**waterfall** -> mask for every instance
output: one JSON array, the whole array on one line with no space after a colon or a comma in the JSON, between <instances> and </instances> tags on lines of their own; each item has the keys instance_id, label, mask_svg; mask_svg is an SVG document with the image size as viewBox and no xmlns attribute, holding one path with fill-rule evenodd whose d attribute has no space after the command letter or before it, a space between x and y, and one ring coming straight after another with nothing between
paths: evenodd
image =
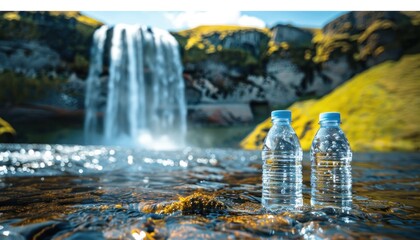
<instances>
[{"instance_id":1,"label":"waterfall","mask_svg":"<svg viewBox=\"0 0 420 240\"><path fill-rule=\"evenodd\" d=\"M125 145L159 149L166 149L183 145L186 132L186 116L187 112L182 74L182 66L177 41L168 32L163 30L132 25L119 25L110 28L104 25L94 32L89 73L87 81L86 91L85 140L87 144Z\"/></svg>"}]
</instances>

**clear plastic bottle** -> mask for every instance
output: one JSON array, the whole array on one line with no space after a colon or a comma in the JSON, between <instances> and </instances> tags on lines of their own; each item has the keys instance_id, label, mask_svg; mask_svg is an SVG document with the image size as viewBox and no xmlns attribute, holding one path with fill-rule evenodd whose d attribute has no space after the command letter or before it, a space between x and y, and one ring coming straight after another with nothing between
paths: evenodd
<instances>
[{"instance_id":1,"label":"clear plastic bottle","mask_svg":"<svg viewBox=\"0 0 420 240\"><path fill-rule=\"evenodd\" d=\"M344 133L340 127L340 113L336 112L328 112L320 114L319 118L320 128L316 134L312 144L310 152L311 160L311 206L316 209L329 207L338 208L344 210L350 210L352 203L352 182L351 169L352 153L347 139Z\"/></svg>"},{"instance_id":2,"label":"clear plastic bottle","mask_svg":"<svg viewBox=\"0 0 420 240\"><path fill-rule=\"evenodd\" d=\"M302 150L298 138L290 124L291 122L291 112L287 110L278 110L271 113L273 125L269 131L265 140L262 154L263 164L262 205L268 212L276 212L282 210L292 210L301 208L303 206L302 191Z\"/></svg>"}]
</instances>

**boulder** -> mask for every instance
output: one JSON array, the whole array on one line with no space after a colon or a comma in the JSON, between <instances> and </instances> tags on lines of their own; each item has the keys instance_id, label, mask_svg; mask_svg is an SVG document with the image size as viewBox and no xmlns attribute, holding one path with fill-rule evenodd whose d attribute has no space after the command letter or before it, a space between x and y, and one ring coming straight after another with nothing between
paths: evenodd
<instances>
[{"instance_id":1,"label":"boulder","mask_svg":"<svg viewBox=\"0 0 420 240\"><path fill-rule=\"evenodd\" d=\"M271 28L272 34L272 40L276 43L286 42L292 44L292 45L301 47L304 46L309 46L311 45L312 37L313 37L312 33L306 30L290 25L289 25L278 24Z\"/></svg>"},{"instance_id":2,"label":"boulder","mask_svg":"<svg viewBox=\"0 0 420 240\"><path fill-rule=\"evenodd\" d=\"M35 77L38 72L43 71L54 71L60 64L60 57L58 53L46 45L42 45L38 42L34 41L5 41L0 40L0 71L9 70L25 74L25 75Z\"/></svg>"}]
</instances>

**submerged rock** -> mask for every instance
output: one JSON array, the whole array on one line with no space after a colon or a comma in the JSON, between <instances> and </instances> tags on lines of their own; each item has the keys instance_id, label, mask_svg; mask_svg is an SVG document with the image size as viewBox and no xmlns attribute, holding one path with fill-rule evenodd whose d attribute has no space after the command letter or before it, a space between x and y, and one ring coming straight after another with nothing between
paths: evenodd
<instances>
[{"instance_id":1,"label":"submerged rock","mask_svg":"<svg viewBox=\"0 0 420 240\"><path fill-rule=\"evenodd\" d=\"M170 203L163 203L152 205L147 205L143 206L141 210L147 213L170 214L177 212L187 215L191 214L206 215L212 213L222 212L227 208L225 204L217 199L215 195L208 195L200 192L197 192L185 197L180 196L178 201Z\"/></svg>"}]
</instances>

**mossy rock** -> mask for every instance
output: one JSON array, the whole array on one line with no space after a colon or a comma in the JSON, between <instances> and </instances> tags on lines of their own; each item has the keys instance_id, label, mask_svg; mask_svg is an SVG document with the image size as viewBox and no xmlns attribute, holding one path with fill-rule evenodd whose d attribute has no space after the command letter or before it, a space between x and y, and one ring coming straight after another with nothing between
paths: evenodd
<instances>
[{"instance_id":1,"label":"mossy rock","mask_svg":"<svg viewBox=\"0 0 420 240\"><path fill-rule=\"evenodd\" d=\"M180 196L178 201L170 203L166 203L151 205L147 205L142 208L142 211L150 213L168 214L172 214L176 212L180 212L185 215L195 214L202 215L206 215L211 213L215 213L222 212L227 208L225 204L217 199L215 195L208 195L200 192L197 192L185 197Z\"/></svg>"},{"instance_id":2,"label":"mossy rock","mask_svg":"<svg viewBox=\"0 0 420 240\"><path fill-rule=\"evenodd\" d=\"M88 17L77 12L28 12L1 12L0 15L0 39L14 41L33 41L46 45L59 53L60 57L66 64L66 71L75 72L84 79L87 75L88 71L87 64L90 54L90 48L92 41L92 37L94 32L102 23L94 19Z\"/></svg>"},{"instance_id":3,"label":"mossy rock","mask_svg":"<svg viewBox=\"0 0 420 240\"><path fill-rule=\"evenodd\" d=\"M214 26L202 26L172 34L177 40L181 47L182 60L184 64L191 63L199 63L208 60L208 59L215 60L232 67L241 67L251 69L255 69L259 72L263 71L262 61L268 46L271 35L270 30L265 28L261 29L259 28L235 26L223 25L216 25ZM228 38L233 38L239 34L248 34L250 33L257 34L261 39L261 43L254 46L246 44L241 44L225 48L219 44L215 44L215 42L223 43L224 40Z\"/></svg>"}]
</instances>

